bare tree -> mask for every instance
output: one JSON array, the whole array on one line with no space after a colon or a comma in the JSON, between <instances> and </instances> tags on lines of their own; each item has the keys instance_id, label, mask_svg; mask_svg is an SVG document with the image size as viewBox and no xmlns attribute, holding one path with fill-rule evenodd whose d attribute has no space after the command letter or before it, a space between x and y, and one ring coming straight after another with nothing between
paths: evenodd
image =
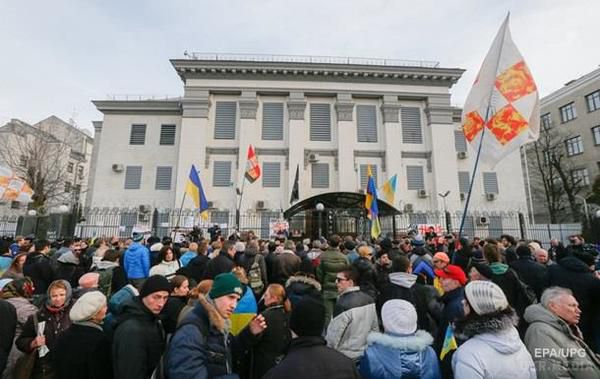
<instances>
[{"instance_id":1,"label":"bare tree","mask_svg":"<svg viewBox=\"0 0 600 379\"><path fill-rule=\"evenodd\" d=\"M568 138L561 134L558 129L542 125L542 132L538 140L528 148L528 155L533 158L529 166L533 167L531 177L532 187L543 190L543 194L537 193L536 197L545 203L552 224L564 221L570 214L574 220L581 221L581 213L580 206L577 201L577 196L583 186L583 178L572 174L572 168L567 155L567 151L565 142Z\"/></svg>"},{"instance_id":2,"label":"bare tree","mask_svg":"<svg viewBox=\"0 0 600 379\"><path fill-rule=\"evenodd\" d=\"M12 169L16 175L26 180L34 192L32 198L33 202L30 207L44 213L49 203L69 203L71 194L66 192L70 189L65 187L65 180L71 149L66 140L58 136L54 136L18 120L14 120L0 129L0 161Z\"/></svg>"}]
</instances>

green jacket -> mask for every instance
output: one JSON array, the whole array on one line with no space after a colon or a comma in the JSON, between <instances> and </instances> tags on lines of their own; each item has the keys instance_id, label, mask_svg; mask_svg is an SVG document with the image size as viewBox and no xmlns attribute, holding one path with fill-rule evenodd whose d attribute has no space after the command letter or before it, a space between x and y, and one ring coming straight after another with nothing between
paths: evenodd
<instances>
[{"instance_id":1,"label":"green jacket","mask_svg":"<svg viewBox=\"0 0 600 379\"><path fill-rule=\"evenodd\" d=\"M329 249L320 255L320 264L316 270L317 278L322 285L323 293L324 297L327 298L333 296L333 298L337 297L336 276L338 272L343 271L349 268L349 262L347 257L337 249Z\"/></svg>"},{"instance_id":2,"label":"green jacket","mask_svg":"<svg viewBox=\"0 0 600 379\"><path fill-rule=\"evenodd\" d=\"M530 324L525 336L525 343L535 363L538 379L568 378L585 379L600 378L600 358L585 344L577 327L570 328L568 324L550 311L541 304L534 304L525 309L524 319Z\"/></svg>"}]
</instances>

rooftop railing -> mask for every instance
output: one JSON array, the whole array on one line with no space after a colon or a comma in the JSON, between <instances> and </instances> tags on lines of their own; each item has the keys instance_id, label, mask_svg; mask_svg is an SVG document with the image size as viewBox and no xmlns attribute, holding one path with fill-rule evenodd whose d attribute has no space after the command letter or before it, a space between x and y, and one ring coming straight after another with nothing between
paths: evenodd
<instances>
[{"instance_id":1,"label":"rooftop railing","mask_svg":"<svg viewBox=\"0 0 600 379\"><path fill-rule=\"evenodd\" d=\"M364 65L383 66L398 66L409 67L438 68L440 64L436 61L414 60L387 59L375 58L349 57L321 56L287 55L257 54L242 54L220 53L190 52L184 51L184 57L191 60L222 61L259 62L301 63L330 64Z\"/></svg>"}]
</instances>

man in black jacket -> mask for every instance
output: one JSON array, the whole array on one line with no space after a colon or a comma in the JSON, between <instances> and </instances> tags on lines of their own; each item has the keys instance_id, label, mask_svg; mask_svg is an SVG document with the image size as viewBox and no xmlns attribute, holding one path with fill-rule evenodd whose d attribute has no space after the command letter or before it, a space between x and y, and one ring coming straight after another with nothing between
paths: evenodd
<instances>
[{"instance_id":1,"label":"man in black jacket","mask_svg":"<svg viewBox=\"0 0 600 379\"><path fill-rule=\"evenodd\" d=\"M14 306L8 302L0 299L0 320L2 320L0 323L0 373L5 369L7 362L8 356L11 350L17 324L17 319L16 310Z\"/></svg>"},{"instance_id":2,"label":"man in black jacket","mask_svg":"<svg viewBox=\"0 0 600 379\"><path fill-rule=\"evenodd\" d=\"M534 290L538 299L539 300L545 287L545 283L546 267L534 261L531 255L531 252L528 246L522 245L517 247L516 252L518 259L509 264L512 269L516 271L522 281Z\"/></svg>"},{"instance_id":3,"label":"man in black jacket","mask_svg":"<svg viewBox=\"0 0 600 379\"><path fill-rule=\"evenodd\" d=\"M115 379L144 379L150 377L159 362L165 347L165 335L159 315L166 302L171 291L171 285L165 277L159 275L155 275L148 278L143 284L139 297L132 300L125 304L116 326L112 351L114 375Z\"/></svg>"},{"instance_id":4,"label":"man in black jacket","mask_svg":"<svg viewBox=\"0 0 600 379\"><path fill-rule=\"evenodd\" d=\"M354 362L342 354L326 346L326 342L321 335L325 324L325 307L322 300L308 295L298 302L293 308L290 320L290 328L294 335L288 353L281 363L269 371L263 378L268 379L301 379L312 378L347 379L360 378Z\"/></svg>"},{"instance_id":5,"label":"man in black jacket","mask_svg":"<svg viewBox=\"0 0 600 379\"><path fill-rule=\"evenodd\" d=\"M56 275L52 267L50 258L48 256L50 249L50 243L45 240L39 240L34 243L35 248L35 252L31 253L27 256L23 270L24 275L33 279L35 289L34 294L39 295L46 294L49 284L56 279Z\"/></svg>"},{"instance_id":6,"label":"man in black jacket","mask_svg":"<svg viewBox=\"0 0 600 379\"><path fill-rule=\"evenodd\" d=\"M230 272L234 268L235 264L234 258L236 253L235 246L235 242L228 240L222 243L223 244L218 256L212 259L208 264L203 279L208 279L213 280L218 274Z\"/></svg>"}]
</instances>

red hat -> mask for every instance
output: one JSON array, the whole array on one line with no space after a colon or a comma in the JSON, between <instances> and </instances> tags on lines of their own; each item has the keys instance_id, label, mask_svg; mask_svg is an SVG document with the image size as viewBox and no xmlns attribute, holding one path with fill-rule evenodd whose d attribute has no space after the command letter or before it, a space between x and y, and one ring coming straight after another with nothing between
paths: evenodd
<instances>
[{"instance_id":1,"label":"red hat","mask_svg":"<svg viewBox=\"0 0 600 379\"><path fill-rule=\"evenodd\" d=\"M440 278L456 279L463 287L466 284L467 278L464 272L461 267L454 265L449 265L442 270L436 269L434 274Z\"/></svg>"}]
</instances>

